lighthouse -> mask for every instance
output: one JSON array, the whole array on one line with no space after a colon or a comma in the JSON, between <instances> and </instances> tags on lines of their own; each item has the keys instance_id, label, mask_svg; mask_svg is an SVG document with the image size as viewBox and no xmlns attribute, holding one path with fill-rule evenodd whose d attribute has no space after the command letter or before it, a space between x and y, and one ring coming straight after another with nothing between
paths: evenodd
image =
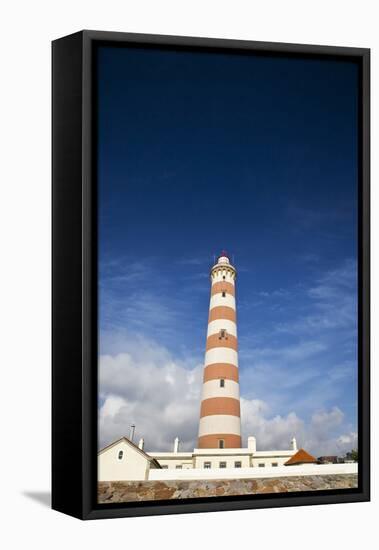
<instances>
[{"instance_id":1,"label":"lighthouse","mask_svg":"<svg viewBox=\"0 0 379 550\"><path fill-rule=\"evenodd\" d=\"M197 447L192 451L180 450L178 435L174 440L173 451L146 452L144 448L144 438L140 439L138 446L133 442L132 431L129 438L123 437L115 441L100 451L98 460L98 481L141 480L159 481L222 479L230 478L230 469L233 469L233 478L238 479L261 477L259 471L261 467L275 468L275 477L288 476L285 465L295 463L289 460L297 453L296 438L291 439L291 449L267 451L257 450L257 442L255 437L251 435L247 437L247 447L242 448L241 431L239 380L235 291L236 271L227 253L223 251L210 271L211 290L203 378L198 439ZM289 468L304 468L296 463Z\"/></svg>"},{"instance_id":2,"label":"lighthouse","mask_svg":"<svg viewBox=\"0 0 379 550\"><path fill-rule=\"evenodd\" d=\"M211 269L210 275L211 285L208 325L204 366L198 442L198 448L241 448L240 396L239 389L237 332L235 291L236 271L225 251L223 251Z\"/></svg>"}]
</instances>

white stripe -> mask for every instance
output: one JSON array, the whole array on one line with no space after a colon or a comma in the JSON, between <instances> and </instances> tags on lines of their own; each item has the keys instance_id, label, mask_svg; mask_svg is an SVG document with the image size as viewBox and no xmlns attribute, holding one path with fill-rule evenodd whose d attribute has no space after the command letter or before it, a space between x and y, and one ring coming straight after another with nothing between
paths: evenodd
<instances>
[{"instance_id":1,"label":"white stripe","mask_svg":"<svg viewBox=\"0 0 379 550\"><path fill-rule=\"evenodd\" d=\"M231 272L227 273L226 270L221 270L219 273L215 274L212 278L212 284L223 281L229 282L233 284L235 279L234 275L231 275ZM225 276L225 279L223 279L223 276Z\"/></svg>"},{"instance_id":2,"label":"white stripe","mask_svg":"<svg viewBox=\"0 0 379 550\"><path fill-rule=\"evenodd\" d=\"M235 302L235 297L230 294L226 293L224 297L223 297L221 292L215 294L211 297L209 309L211 309L215 307L222 306L229 307L235 310L236 307Z\"/></svg>"},{"instance_id":3,"label":"white stripe","mask_svg":"<svg viewBox=\"0 0 379 550\"><path fill-rule=\"evenodd\" d=\"M207 336L211 336L210 335L219 333L221 329L226 329L228 334L230 334L236 337L237 337L237 329L236 324L234 321L219 319L209 322L208 327Z\"/></svg>"},{"instance_id":4,"label":"white stripe","mask_svg":"<svg viewBox=\"0 0 379 550\"><path fill-rule=\"evenodd\" d=\"M207 351L205 355L205 359L204 364L205 366L210 365L216 363L226 363L234 365L238 367L238 353L234 350L230 348L218 347L217 348L213 348Z\"/></svg>"},{"instance_id":5,"label":"white stripe","mask_svg":"<svg viewBox=\"0 0 379 550\"><path fill-rule=\"evenodd\" d=\"M227 397L234 398L239 400L239 383L228 379L224 379L224 387L220 387L220 379L214 379L203 383L202 395L202 399L205 399L219 397Z\"/></svg>"},{"instance_id":6,"label":"white stripe","mask_svg":"<svg viewBox=\"0 0 379 550\"><path fill-rule=\"evenodd\" d=\"M219 433L241 435L241 426L240 417L231 415L210 415L200 418L199 429L199 436L215 434Z\"/></svg>"}]
</instances>

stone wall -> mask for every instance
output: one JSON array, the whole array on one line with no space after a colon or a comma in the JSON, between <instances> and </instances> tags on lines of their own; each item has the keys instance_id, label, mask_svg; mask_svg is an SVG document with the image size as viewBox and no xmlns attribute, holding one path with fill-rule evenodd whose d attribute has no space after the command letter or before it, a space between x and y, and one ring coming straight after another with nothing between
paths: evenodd
<instances>
[{"instance_id":1,"label":"stone wall","mask_svg":"<svg viewBox=\"0 0 379 550\"><path fill-rule=\"evenodd\" d=\"M314 475L273 478L245 479L233 480L192 480L156 481L134 481L98 482L98 503L116 503L155 500L178 499L218 496L226 496L255 494L282 493L300 491L311 491L337 489L356 488L358 484L357 474L336 474L332 475Z\"/></svg>"}]
</instances>

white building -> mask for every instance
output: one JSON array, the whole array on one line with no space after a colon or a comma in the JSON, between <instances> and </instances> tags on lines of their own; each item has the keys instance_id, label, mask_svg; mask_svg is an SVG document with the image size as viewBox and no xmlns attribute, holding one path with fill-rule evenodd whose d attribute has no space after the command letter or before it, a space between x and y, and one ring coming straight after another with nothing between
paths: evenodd
<instances>
[{"instance_id":1,"label":"white building","mask_svg":"<svg viewBox=\"0 0 379 550\"><path fill-rule=\"evenodd\" d=\"M257 451L255 445L255 438L249 437L248 448L222 449L196 449L192 452L181 452L178 447L178 439L175 440L174 451L170 452L158 452L146 453L143 449L143 439L137 446L125 437L118 440L100 451L98 457L98 481L119 481L148 480L153 481L211 479L245 479L263 477L299 476L308 475L358 473L358 464L317 464L313 461L304 462L301 458L305 451L296 449L296 442L293 438L290 450L266 451ZM294 465L286 465L290 461L294 461ZM296 456L300 456L300 460L296 460Z\"/></svg>"},{"instance_id":2,"label":"white building","mask_svg":"<svg viewBox=\"0 0 379 550\"><path fill-rule=\"evenodd\" d=\"M138 447L131 441L125 437L123 437L104 448L98 454L98 481L144 480L148 480L152 469L162 468L157 461L151 456L144 452L142 445Z\"/></svg>"},{"instance_id":3,"label":"white building","mask_svg":"<svg viewBox=\"0 0 379 550\"><path fill-rule=\"evenodd\" d=\"M149 455L155 458L163 469L193 469L234 468L273 467L282 466L297 451L297 447L295 437L291 442L291 448L287 450L271 451L257 451L255 438L251 436L248 439L248 447L244 448L212 448L204 449L196 448L191 452L179 452L179 438L175 439L173 452L150 452Z\"/></svg>"},{"instance_id":4,"label":"white building","mask_svg":"<svg viewBox=\"0 0 379 550\"><path fill-rule=\"evenodd\" d=\"M191 470L191 477L199 471L203 470L201 477L213 476L212 470L216 470L220 476L227 471L233 470L233 477L240 477L242 471L246 476L246 469L274 468L284 466L285 462L295 454L297 450L295 438L291 443L291 449L279 451L257 451L255 437L248 437L248 448L208 449L194 449L192 453L179 451L179 439L175 439L173 452L154 452L146 453L143 449L143 440L141 439L138 446L127 438L123 437L101 450L98 455L98 481L135 480L164 479L178 479L189 476L183 470Z\"/></svg>"}]
</instances>

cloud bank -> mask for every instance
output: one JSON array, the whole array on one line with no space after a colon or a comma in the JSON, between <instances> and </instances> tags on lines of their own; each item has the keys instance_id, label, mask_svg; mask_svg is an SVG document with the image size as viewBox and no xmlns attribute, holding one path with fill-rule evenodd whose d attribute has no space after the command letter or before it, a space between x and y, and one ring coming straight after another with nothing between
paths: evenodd
<instances>
[{"instance_id":1,"label":"cloud bank","mask_svg":"<svg viewBox=\"0 0 379 550\"><path fill-rule=\"evenodd\" d=\"M110 336L117 352L100 355L99 363L99 447L103 446L124 435L128 436L131 423L136 425L135 440L144 437L147 451L172 451L174 437L179 436L182 450L192 450L196 444L201 395L202 367L193 357L184 361L176 358L164 347L139 335L124 333ZM293 409L282 415L273 414L272 405L262 400L245 398L242 386L241 408L243 445L250 434L257 438L257 445L260 450L289 448L290 439L295 436L299 444L317 456L325 454L343 454L357 445L357 434L345 420L344 412L336 406L315 411L307 418L301 418ZM287 352L296 356L296 349Z\"/></svg>"}]
</instances>

